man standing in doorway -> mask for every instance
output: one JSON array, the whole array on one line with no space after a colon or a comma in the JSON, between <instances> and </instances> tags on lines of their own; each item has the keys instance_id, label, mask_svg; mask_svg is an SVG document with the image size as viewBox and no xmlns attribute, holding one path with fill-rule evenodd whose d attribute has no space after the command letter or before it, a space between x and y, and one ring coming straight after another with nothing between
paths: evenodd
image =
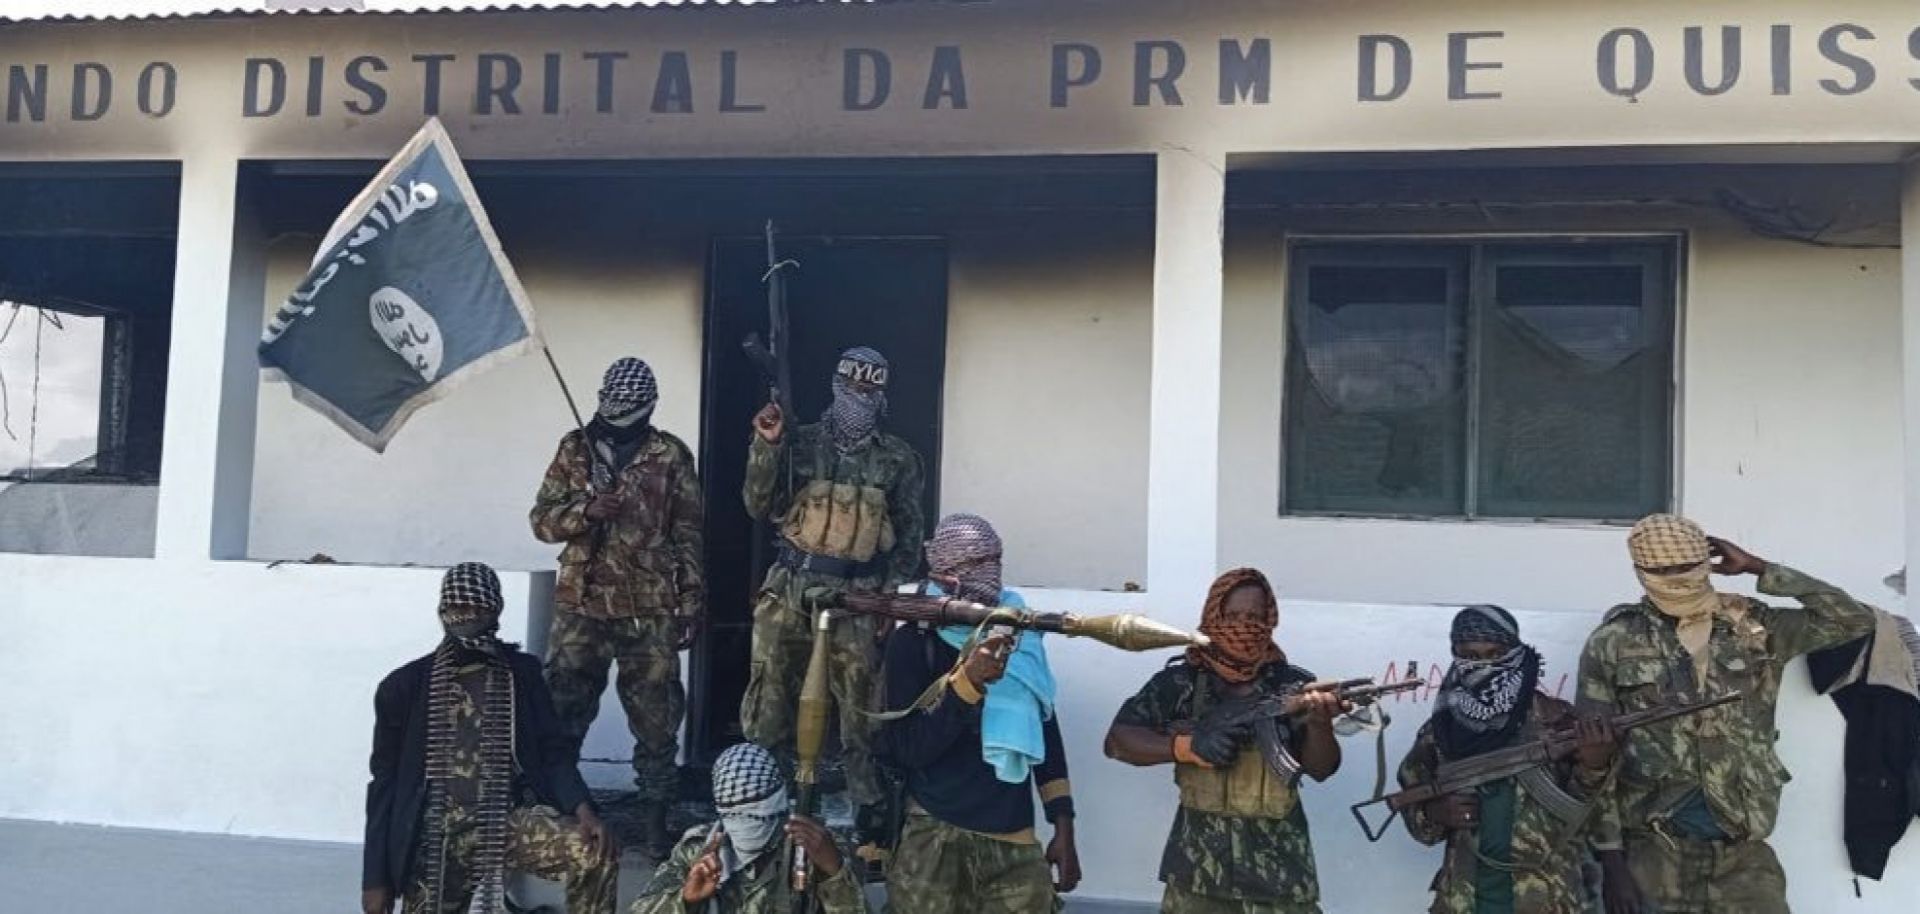
<instances>
[{"instance_id":1,"label":"man standing in doorway","mask_svg":"<svg viewBox=\"0 0 1920 914\"><path fill-rule=\"evenodd\" d=\"M636 743L633 756L645 850L658 860L672 849L665 816L678 791L677 738L686 705L677 652L690 646L704 617L703 496L690 449L678 438L651 424L658 388L649 365L635 357L615 361L605 374L595 417L585 428L566 434L540 486L530 518L535 537L546 543L563 543L545 673L563 726L578 750L598 710L611 664L619 662L617 691Z\"/></svg>"},{"instance_id":2,"label":"man standing in doorway","mask_svg":"<svg viewBox=\"0 0 1920 914\"><path fill-rule=\"evenodd\" d=\"M743 492L748 515L778 526L778 552L755 602L750 680L742 706L743 733L754 742L791 759L799 692L810 650L814 614L846 592L884 592L912 578L918 566L923 524L924 477L921 458L906 441L881 430L891 367L873 348L857 347L842 352L832 380L833 401L819 423L789 430L779 409L771 403L754 418ZM862 846L876 838L884 826L881 786L871 756L873 724L864 714L873 710L877 643L884 631L873 617L851 616L834 622L829 677L838 716L849 794L859 809L855 823Z\"/></svg>"},{"instance_id":3,"label":"man standing in doorway","mask_svg":"<svg viewBox=\"0 0 1920 914\"><path fill-rule=\"evenodd\" d=\"M1767 842L1788 773L1775 752L1775 708L1783 666L1801 654L1866 636L1875 626L1872 610L1830 584L1754 556L1731 542L1709 537L1699 525L1682 517L1658 513L1642 519L1627 536L1628 551L1645 594L1641 601L1614 607L1586 643L1579 665L1579 706L1583 713L1615 716L1739 691L1742 700L1626 734L1621 774L1601 796L1592 842L1603 864L1608 914L1786 914L1785 874ZM1755 575L1760 593L1795 599L1801 606L1789 609L1714 590L1709 575Z\"/></svg>"},{"instance_id":4,"label":"man standing in doorway","mask_svg":"<svg viewBox=\"0 0 1920 914\"><path fill-rule=\"evenodd\" d=\"M491 914L504 911L506 872L524 872L565 882L569 914L612 914L616 899L618 851L611 833L598 818L566 735L560 730L537 660L496 637L504 600L496 573L484 564L466 563L449 570L443 578L438 612L445 635L435 651L395 670L377 686L363 863L362 914L387 914L403 892L405 914L466 914L470 909Z\"/></svg>"}]
</instances>

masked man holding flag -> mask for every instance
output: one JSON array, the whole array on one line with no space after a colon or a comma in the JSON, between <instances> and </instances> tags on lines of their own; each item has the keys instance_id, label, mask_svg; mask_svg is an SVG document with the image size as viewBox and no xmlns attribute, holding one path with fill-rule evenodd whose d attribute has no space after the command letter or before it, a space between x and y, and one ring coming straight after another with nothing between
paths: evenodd
<instances>
[{"instance_id":1,"label":"masked man holding flag","mask_svg":"<svg viewBox=\"0 0 1920 914\"><path fill-rule=\"evenodd\" d=\"M518 871L565 882L569 914L612 914L615 902L618 851L610 832L601 822L578 771L570 741L560 728L537 660L496 637L503 601L497 574L485 564L466 563L448 570L442 582L439 616L446 635L434 651L390 673L377 688L364 852L362 912L387 914L401 892L406 914L504 913L506 871Z\"/></svg>"},{"instance_id":2,"label":"masked man holding flag","mask_svg":"<svg viewBox=\"0 0 1920 914\"><path fill-rule=\"evenodd\" d=\"M1284 780L1268 768L1246 725L1228 726L1211 711L1305 685L1315 677L1292 664L1272 638L1278 622L1277 600L1264 574L1245 567L1221 575L1210 588L1197 630L1213 642L1173 661L1121 707L1104 744L1109 757L1138 766L1173 764L1180 803L1163 855L1159 875L1165 887L1161 910L1170 914L1316 914L1320 911L1315 862L1305 813L1298 800L1297 783ZM1343 709L1339 699L1328 692L1300 693L1293 701L1304 722L1287 729L1286 740L1305 773L1322 782L1336 773L1342 757L1331 722Z\"/></svg>"},{"instance_id":3,"label":"masked man holding flag","mask_svg":"<svg viewBox=\"0 0 1920 914\"><path fill-rule=\"evenodd\" d=\"M690 829L665 863L658 867L628 914L685 914L697 911L715 914L791 914L793 906L789 877L793 846L806 849L814 881L814 910L826 914L863 914L868 910L860 886L851 873L846 853L819 822L793 815L785 777L769 752L751 743L741 743L722 752L713 766L712 791L719 822Z\"/></svg>"},{"instance_id":4,"label":"masked man holding flag","mask_svg":"<svg viewBox=\"0 0 1920 914\"><path fill-rule=\"evenodd\" d=\"M1444 862L1433 883L1432 914L1585 914L1581 869L1592 796L1606 780L1616 745L1605 722L1574 721L1571 705L1537 690L1542 661L1535 649L1520 640L1516 619L1500 606L1478 605L1461 609L1452 622L1450 639L1454 660L1435 697L1435 707L1398 771L1403 788L1432 782L1439 765L1536 740L1552 729L1573 726L1581 738L1576 762L1537 767L1515 777L1440 798L1407 811L1406 826L1413 837L1426 846L1446 842Z\"/></svg>"},{"instance_id":5,"label":"masked man holding flag","mask_svg":"<svg viewBox=\"0 0 1920 914\"><path fill-rule=\"evenodd\" d=\"M906 817L886 875L891 906L904 914L1042 914L1059 909L1058 893L1071 892L1081 879L1066 755L1054 709L1055 685L1040 632L988 636L963 659L961 653L975 634L970 628L913 625L894 630L886 645L885 692L887 708L905 715L883 725L881 745L888 758L905 772ZM977 515L957 514L941 519L925 549L935 593L947 593L982 605L1025 607L1019 593L1002 588L1002 542L992 525ZM1054 833L1044 852L1035 833L1033 811L1036 794Z\"/></svg>"},{"instance_id":6,"label":"masked man holding flag","mask_svg":"<svg viewBox=\"0 0 1920 914\"><path fill-rule=\"evenodd\" d=\"M1614 607L1586 643L1579 665L1579 703L1583 713L1615 715L1740 691L1742 700L1626 734L1621 774L1601 796L1592 842L1604 867L1608 914L1783 914L1788 911L1784 871L1766 841L1774 825L1787 772L1774 750L1776 702L1783 668L1801 654L1866 636L1874 627L1873 611L1838 588L1787 567L1760 559L1682 517L1657 513L1638 522L1626 538L1629 553L1644 592L1642 601ZM1709 575L1755 575L1760 593L1797 600L1798 608L1776 607L1752 598L1715 591Z\"/></svg>"},{"instance_id":7,"label":"masked man holding flag","mask_svg":"<svg viewBox=\"0 0 1920 914\"><path fill-rule=\"evenodd\" d=\"M657 859L672 847L665 821L678 784L677 738L684 716L685 700L677 652L690 646L704 616L703 527L702 491L691 452L681 440L651 423L659 392L652 369L637 357L615 361L604 375L596 416L584 429L567 433L543 479L530 517L534 535L543 542L563 544L545 671L563 727L578 750L599 709L611 664L618 662L617 692L635 740L633 759L646 850Z\"/></svg>"},{"instance_id":8,"label":"masked man holding flag","mask_svg":"<svg viewBox=\"0 0 1920 914\"><path fill-rule=\"evenodd\" d=\"M846 592L885 592L915 577L923 529L924 478L920 456L903 440L881 430L891 367L874 349L858 347L843 352L832 380L833 401L819 423L789 430L779 409L771 403L755 417L742 494L750 517L771 522L778 528L778 555L767 573L754 608L750 679L741 709L743 731L749 740L778 753L792 753L800 689L810 654L814 613ZM875 840L884 826L881 786L871 756L875 658L880 627L873 617L857 616L834 620L828 678L838 718L849 795L858 808L856 823L862 845Z\"/></svg>"}]
</instances>

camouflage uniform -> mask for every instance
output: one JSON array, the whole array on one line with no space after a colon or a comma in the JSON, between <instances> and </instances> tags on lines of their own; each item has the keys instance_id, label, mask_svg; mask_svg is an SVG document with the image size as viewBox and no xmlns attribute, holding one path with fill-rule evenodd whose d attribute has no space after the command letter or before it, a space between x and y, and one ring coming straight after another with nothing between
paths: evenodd
<instances>
[{"instance_id":1,"label":"camouflage uniform","mask_svg":"<svg viewBox=\"0 0 1920 914\"><path fill-rule=\"evenodd\" d=\"M549 635L546 675L560 721L578 749L598 710L611 663L619 661L617 691L636 742L633 762L642 801L659 802L673 800L677 778L677 737L684 715L685 697L680 675L675 619L698 619L705 616L702 495L691 452L677 437L655 428L617 477L614 493L628 498L628 513L614 521L594 526L584 513L591 496L589 453L578 431L566 435L542 482L531 516L533 531L542 542L564 543L555 593L556 610Z\"/></svg>"},{"instance_id":2,"label":"camouflage uniform","mask_svg":"<svg viewBox=\"0 0 1920 914\"><path fill-rule=\"evenodd\" d=\"M1596 849L1624 849L1639 887L1664 914L1786 912L1785 876L1766 840L1774 825L1782 787L1790 776L1776 754L1775 707L1783 666L1798 655L1865 636L1873 627L1872 611L1837 588L1776 563L1767 567L1757 583L1761 593L1797 599L1799 609L1776 607L1744 597L1745 619L1714 618L1706 682L1696 682L1694 663L1675 635L1675 622L1645 601L1615 607L1586 642L1579 668L1579 706L1612 715L1739 691L1743 700L1627 734L1620 775L1601 797L1593 839ZM1708 817L1722 835L1701 837L1697 820Z\"/></svg>"},{"instance_id":3,"label":"camouflage uniform","mask_svg":"<svg viewBox=\"0 0 1920 914\"><path fill-rule=\"evenodd\" d=\"M1406 810L1405 820L1408 831L1420 844L1431 845L1446 841L1445 858L1430 887L1434 893L1431 914L1490 914L1502 910L1515 914L1581 914L1588 910L1582 868L1587 852L1582 838L1590 820L1569 823L1553 815L1517 778L1480 788L1483 813L1477 827L1450 831L1432 820L1423 805ZM1483 864L1482 833L1490 806L1488 787L1511 793L1510 844L1503 862L1511 866L1511 907L1494 908L1477 898L1478 867ZM1418 731L1413 746L1399 767L1398 779L1403 788L1431 782L1443 758L1430 720ZM1529 718L1514 744L1536 739L1572 714L1570 704L1535 692ZM1553 767L1553 779L1571 798L1582 799L1603 788L1606 772L1593 775L1569 760Z\"/></svg>"},{"instance_id":4,"label":"camouflage uniform","mask_svg":"<svg viewBox=\"0 0 1920 914\"><path fill-rule=\"evenodd\" d=\"M480 719L486 664L473 664L456 671L461 688L454 709L455 721L447 804L445 885L440 912L429 911L430 881L436 867L420 857L425 851L424 842L412 868L415 876L403 899L404 914L466 914L473 892L473 863L481 834L476 805L482 765ZM611 914L616 902L617 864L596 853L578 831L574 821L547 806L520 806L507 814L506 869L565 883L570 914Z\"/></svg>"},{"instance_id":5,"label":"camouflage uniform","mask_svg":"<svg viewBox=\"0 0 1920 914\"><path fill-rule=\"evenodd\" d=\"M1040 914L1061 910L1064 904L1053 890L1051 869L1040 846L1029 831L1022 841L972 832L939 820L919 809L911 809L904 824L888 875L890 907L904 914L970 914L984 911L999 914Z\"/></svg>"},{"instance_id":6,"label":"camouflage uniform","mask_svg":"<svg viewBox=\"0 0 1920 914\"><path fill-rule=\"evenodd\" d=\"M794 493L815 479L855 483L884 490L894 539L891 550L875 556L862 575L846 578L789 568L777 561L769 570L755 603L750 681L742 704L742 729L748 739L773 751L791 753L800 687L809 658L815 604L842 592L875 592L890 589L911 578L918 567L924 532L923 507L924 481L921 459L903 439L882 433L852 454L839 454L820 423L790 430L779 445L768 444L756 434L751 439L743 493L748 513L756 519L783 519L790 509ZM828 674L838 718L851 800L863 807L883 799L871 753L873 722L860 712L875 709L875 671L879 668L878 619L854 616L835 621Z\"/></svg>"},{"instance_id":7,"label":"camouflage uniform","mask_svg":"<svg viewBox=\"0 0 1920 914\"><path fill-rule=\"evenodd\" d=\"M1165 848L1159 874L1167 889L1160 909L1169 914L1319 914L1316 868L1304 808L1289 795L1285 812L1277 815L1236 815L1194 808L1185 789ZM1215 702L1221 681L1182 660L1171 663L1122 706L1114 725L1145 727L1170 733L1174 724L1198 720ZM1311 674L1298 667L1276 662L1266 667L1257 683L1264 695L1314 680ZM1245 746L1230 771L1235 776L1265 770L1256 747Z\"/></svg>"},{"instance_id":8,"label":"camouflage uniform","mask_svg":"<svg viewBox=\"0 0 1920 914\"><path fill-rule=\"evenodd\" d=\"M579 833L574 820L546 807L518 807L508 817L506 860L507 869L565 883L568 914L611 914L615 910L618 866L597 853ZM448 883L440 912L428 911L425 876L417 877L404 897L403 914L466 914L472 895L470 864L479 834L471 809L457 807L449 811L446 878ZM415 864L416 873L430 871L424 860Z\"/></svg>"},{"instance_id":9,"label":"camouflage uniform","mask_svg":"<svg viewBox=\"0 0 1920 914\"><path fill-rule=\"evenodd\" d=\"M783 841L760 856L745 871L722 883L716 895L701 910L715 914L791 914L793 901L788 878L791 844ZM702 825L688 831L665 862L657 868L641 894L629 908L628 914L687 914L689 908L680 896L687 875L704 848L712 827ZM843 868L833 876L816 882L814 911L824 914L865 914L868 910L863 891L853 875L858 862L844 844L840 845Z\"/></svg>"}]
</instances>

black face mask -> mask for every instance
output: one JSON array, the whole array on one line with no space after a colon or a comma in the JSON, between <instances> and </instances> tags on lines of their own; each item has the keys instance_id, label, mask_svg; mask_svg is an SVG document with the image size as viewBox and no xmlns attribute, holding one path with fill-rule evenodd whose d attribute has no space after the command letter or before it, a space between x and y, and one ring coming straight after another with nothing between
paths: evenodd
<instances>
[{"instance_id":1,"label":"black face mask","mask_svg":"<svg viewBox=\"0 0 1920 914\"><path fill-rule=\"evenodd\" d=\"M1483 661L1456 660L1441 683L1432 720L1443 753L1449 758L1463 758L1512 744L1528 719L1542 661L1532 648L1520 643L1499 659Z\"/></svg>"},{"instance_id":2,"label":"black face mask","mask_svg":"<svg viewBox=\"0 0 1920 914\"><path fill-rule=\"evenodd\" d=\"M500 615L499 610L488 611L473 607L456 607L441 607L439 615L447 641L454 643L467 650L497 656L503 643L497 637Z\"/></svg>"},{"instance_id":3,"label":"black face mask","mask_svg":"<svg viewBox=\"0 0 1920 914\"><path fill-rule=\"evenodd\" d=\"M588 426L588 432L592 437L618 444L625 444L640 441L650 429L650 418L644 418L623 427L607 421L597 414Z\"/></svg>"}]
</instances>

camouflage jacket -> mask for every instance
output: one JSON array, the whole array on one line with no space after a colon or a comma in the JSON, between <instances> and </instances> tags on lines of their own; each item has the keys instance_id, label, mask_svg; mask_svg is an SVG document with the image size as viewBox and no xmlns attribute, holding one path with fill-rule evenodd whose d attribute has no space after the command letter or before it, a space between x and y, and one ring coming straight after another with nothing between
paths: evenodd
<instances>
[{"instance_id":1,"label":"camouflage jacket","mask_svg":"<svg viewBox=\"0 0 1920 914\"><path fill-rule=\"evenodd\" d=\"M1587 849L1581 838L1592 819L1570 824L1555 816L1518 780L1508 779L1514 794L1509 856L1499 863L1512 867L1513 914L1582 914L1586 909L1580 868ZM1450 831L1432 820L1421 805L1406 810L1405 824L1413 838L1426 846L1446 842L1445 859L1430 888L1434 893L1432 914L1481 914L1484 908L1476 907L1476 879L1480 848L1480 828ZM1397 774L1401 787L1430 783L1444 760L1430 720L1422 725ZM1517 741L1535 739L1573 712L1570 704L1536 691L1529 718ZM1552 767L1553 779L1570 798L1583 799L1602 788L1607 774L1589 775L1569 760Z\"/></svg>"},{"instance_id":2,"label":"camouflage jacket","mask_svg":"<svg viewBox=\"0 0 1920 914\"><path fill-rule=\"evenodd\" d=\"M1295 803L1286 818L1236 816L1180 807L1164 849L1159 875L1162 882L1190 893L1213 898L1286 905L1289 909L1310 909L1318 903L1317 873L1303 804ZM1216 677L1178 659L1150 679L1120 710L1114 723L1170 732L1176 723L1195 720L1207 711L1220 684ZM1311 672L1278 662L1266 668L1259 689L1268 692L1313 681ZM1250 744L1240 751L1257 752Z\"/></svg>"},{"instance_id":3,"label":"camouflage jacket","mask_svg":"<svg viewBox=\"0 0 1920 914\"><path fill-rule=\"evenodd\" d=\"M792 914L792 896L788 879L789 846L783 842L780 848L765 853L743 872L734 875L705 906L699 906L698 914ZM627 914L694 914L680 896L685 879L705 845L711 826L702 825L689 830L666 861L659 865ZM868 908L862 888L852 875L856 859L842 843L841 850L843 866L839 873L816 883L813 910L822 914L866 914Z\"/></svg>"},{"instance_id":4,"label":"camouflage jacket","mask_svg":"<svg viewBox=\"0 0 1920 914\"><path fill-rule=\"evenodd\" d=\"M627 514L601 525L589 522L584 511L591 498L589 451L577 430L565 436L541 483L530 518L534 535L545 543L563 543L554 600L560 609L601 619L670 614L698 617L705 613L702 492L691 452L675 435L654 428L628 465L618 474L614 493L628 498Z\"/></svg>"},{"instance_id":5,"label":"camouflage jacket","mask_svg":"<svg viewBox=\"0 0 1920 914\"><path fill-rule=\"evenodd\" d=\"M822 423L790 429L780 444L769 444L756 433L751 435L743 492L747 513L756 520L779 523L789 511L793 494L817 479L868 485L884 490L895 543L886 557L887 575L876 583L885 590L916 578L926 533L923 503L925 484L921 458L905 440L882 432L866 447L844 456L833 447Z\"/></svg>"},{"instance_id":6,"label":"camouflage jacket","mask_svg":"<svg viewBox=\"0 0 1920 914\"><path fill-rule=\"evenodd\" d=\"M1867 635L1874 625L1873 611L1836 587L1776 563L1768 566L1757 583L1761 593L1797 599L1800 608L1775 607L1746 597L1747 615L1737 624L1724 617L1714 619L1707 682L1696 682L1693 662L1679 642L1674 621L1645 601L1614 607L1587 641L1579 664L1579 705L1583 712L1619 714L1740 690L1741 701L1631 732L1626 736L1619 776L1599 800L1593 845L1602 849L1620 848L1622 830L1644 831L1666 818L1694 791L1700 791L1719 826L1735 839L1765 839L1775 824L1781 791L1790 775L1775 752L1775 708L1783 667L1796 656Z\"/></svg>"}]
</instances>

